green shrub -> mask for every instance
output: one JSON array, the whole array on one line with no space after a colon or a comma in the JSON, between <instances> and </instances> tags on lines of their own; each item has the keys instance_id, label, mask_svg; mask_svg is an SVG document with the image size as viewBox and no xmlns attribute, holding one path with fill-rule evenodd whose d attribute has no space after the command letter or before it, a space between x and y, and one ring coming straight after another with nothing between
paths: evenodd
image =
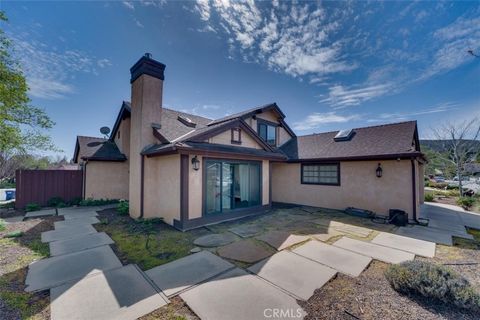
<instances>
[{"instance_id":1,"label":"green shrub","mask_svg":"<svg viewBox=\"0 0 480 320\"><path fill-rule=\"evenodd\" d=\"M417 294L429 298L437 299L446 303L452 303L458 307L475 311L480 311L480 294L471 286L467 280L449 268L431 263L422 261L415 260L405 262L398 265L391 265L385 273L387 279L396 291L406 294Z\"/></svg>"},{"instance_id":2,"label":"green shrub","mask_svg":"<svg viewBox=\"0 0 480 320\"><path fill-rule=\"evenodd\" d=\"M475 202L475 199L471 197L461 197L457 200L457 204L466 210L468 210L472 207Z\"/></svg>"},{"instance_id":3,"label":"green shrub","mask_svg":"<svg viewBox=\"0 0 480 320\"><path fill-rule=\"evenodd\" d=\"M129 202L125 200L121 200L118 204L117 206L117 210L118 214L123 215L128 215L129 213Z\"/></svg>"},{"instance_id":4,"label":"green shrub","mask_svg":"<svg viewBox=\"0 0 480 320\"><path fill-rule=\"evenodd\" d=\"M0 208L4 209L8 209L16 207L15 206L15 201L10 201L12 202L8 202L0 204Z\"/></svg>"},{"instance_id":5,"label":"green shrub","mask_svg":"<svg viewBox=\"0 0 480 320\"><path fill-rule=\"evenodd\" d=\"M0 231L1 231L5 230L6 226L5 228L5 221L2 219L0 219Z\"/></svg>"},{"instance_id":6,"label":"green shrub","mask_svg":"<svg viewBox=\"0 0 480 320\"><path fill-rule=\"evenodd\" d=\"M82 198L80 197L76 197L69 201L70 205L78 205L76 206L80 205L80 204L82 200Z\"/></svg>"},{"instance_id":7,"label":"green shrub","mask_svg":"<svg viewBox=\"0 0 480 320\"><path fill-rule=\"evenodd\" d=\"M81 200L79 203L80 206L95 206L111 204L117 203L120 201L116 199L100 199L86 198L88 199Z\"/></svg>"},{"instance_id":8,"label":"green shrub","mask_svg":"<svg viewBox=\"0 0 480 320\"><path fill-rule=\"evenodd\" d=\"M40 210L41 208L41 206L39 204L35 203L30 203L26 205L25 210L27 212Z\"/></svg>"},{"instance_id":9,"label":"green shrub","mask_svg":"<svg viewBox=\"0 0 480 320\"><path fill-rule=\"evenodd\" d=\"M427 202L433 202L434 200L434 195L430 193L426 193L424 197L424 200Z\"/></svg>"},{"instance_id":10,"label":"green shrub","mask_svg":"<svg viewBox=\"0 0 480 320\"><path fill-rule=\"evenodd\" d=\"M14 231L13 231L9 233L4 236L6 238L16 238L21 237L23 236L23 232L18 230Z\"/></svg>"},{"instance_id":11,"label":"green shrub","mask_svg":"<svg viewBox=\"0 0 480 320\"><path fill-rule=\"evenodd\" d=\"M59 207L59 204L61 204L65 205L65 201L60 197L52 197L47 201L47 205L51 207Z\"/></svg>"}]
</instances>

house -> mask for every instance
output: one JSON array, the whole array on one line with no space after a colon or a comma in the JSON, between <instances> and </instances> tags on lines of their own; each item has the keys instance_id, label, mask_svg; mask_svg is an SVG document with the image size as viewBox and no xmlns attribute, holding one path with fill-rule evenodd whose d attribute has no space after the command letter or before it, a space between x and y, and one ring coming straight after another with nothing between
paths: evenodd
<instances>
[{"instance_id":1,"label":"house","mask_svg":"<svg viewBox=\"0 0 480 320\"><path fill-rule=\"evenodd\" d=\"M360 128L344 131L299 136L288 126L285 115L276 103L272 103L215 120L164 108L162 99L165 65L152 59L147 53L131 69L131 103L123 102L108 140L78 136L73 160L81 165L84 172L84 197L129 199L131 216L135 218L163 218L166 223L183 230L263 212L275 202L334 208L358 207L386 215L391 208L405 210L411 219L416 219L423 196L423 182L424 160L418 140L417 125L414 121Z\"/></svg>"}]
</instances>

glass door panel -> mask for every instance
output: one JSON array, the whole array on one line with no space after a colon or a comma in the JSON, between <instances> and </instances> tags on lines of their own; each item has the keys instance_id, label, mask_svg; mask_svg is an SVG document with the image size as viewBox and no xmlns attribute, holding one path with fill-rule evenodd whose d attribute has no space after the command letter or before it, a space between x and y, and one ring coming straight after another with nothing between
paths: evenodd
<instances>
[{"instance_id":1,"label":"glass door panel","mask_svg":"<svg viewBox=\"0 0 480 320\"><path fill-rule=\"evenodd\" d=\"M221 181L221 168L220 163L207 161L206 166L206 182L205 193L206 207L205 209L207 214L216 213L221 212L221 187L220 189Z\"/></svg>"},{"instance_id":2,"label":"glass door panel","mask_svg":"<svg viewBox=\"0 0 480 320\"><path fill-rule=\"evenodd\" d=\"M232 209L233 176L233 165L229 163L223 163L222 166L222 210L224 211Z\"/></svg>"}]
</instances>

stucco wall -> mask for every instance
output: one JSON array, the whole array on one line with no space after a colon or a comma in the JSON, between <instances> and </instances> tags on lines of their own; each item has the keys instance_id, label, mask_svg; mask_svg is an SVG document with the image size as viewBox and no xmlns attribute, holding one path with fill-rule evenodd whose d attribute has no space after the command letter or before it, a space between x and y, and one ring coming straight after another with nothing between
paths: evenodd
<instances>
[{"instance_id":1,"label":"stucco wall","mask_svg":"<svg viewBox=\"0 0 480 320\"><path fill-rule=\"evenodd\" d=\"M188 215L190 219L198 218L202 216L202 208L203 192L202 188L203 184L202 178L203 180L203 165L204 157L200 156L196 156L200 161L200 169L197 171L193 170L189 165L189 211ZM269 160L262 160L262 205L269 205L269 180L270 182L269 173ZM226 159L243 160L238 157L226 157L222 159ZM189 164L191 164L191 160L194 155L190 155ZM221 159L219 158L215 157L215 159Z\"/></svg>"},{"instance_id":2,"label":"stucco wall","mask_svg":"<svg viewBox=\"0 0 480 320\"><path fill-rule=\"evenodd\" d=\"M282 127L278 127L278 145L280 146L287 142L288 141L292 138L288 132Z\"/></svg>"},{"instance_id":3,"label":"stucco wall","mask_svg":"<svg viewBox=\"0 0 480 320\"><path fill-rule=\"evenodd\" d=\"M125 118L127 119L122 120L119 126L119 128L116 135L114 139L114 141L121 152L127 156L127 158L129 158L130 148L130 118Z\"/></svg>"},{"instance_id":4,"label":"stucco wall","mask_svg":"<svg viewBox=\"0 0 480 320\"><path fill-rule=\"evenodd\" d=\"M291 137L289 133L282 127L281 126L278 121L279 115L277 114L273 111L266 111L268 112L261 113L256 115L257 118L265 120L279 124L277 128L277 145L280 146L286 142L291 139ZM256 133L257 131L257 121L251 117L246 119L245 118L245 122L251 126Z\"/></svg>"},{"instance_id":5,"label":"stucco wall","mask_svg":"<svg viewBox=\"0 0 480 320\"><path fill-rule=\"evenodd\" d=\"M85 181L85 198L103 199L128 199L129 182L128 181L129 177L128 172L129 168L127 162L94 161L90 161L86 164Z\"/></svg>"},{"instance_id":6,"label":"stucco wall","mask_svg":"<svg viewBox=\"0 0 480 320\"><path fill-rule=\"evenodd\" d=\"M409 213L409 217L412 218L412 174L410 160L393 161L361 161L341 162L340 167L341 186L311 185L301 184L301 164L273 163L272 184L272 201L277 202L291 203L339 209L344 209L351 206L370 210L387 216L389 208L401 209ZM383 173L382 178L377 178L375 173L378 163L382 163Z\"/></svg>"},{"instance_id":7,"label":"stucco wall","mask_svg":"<svg viewBox=\"0 0 480 320\"><path fill-rule=\"evenodd\" d=\"M241 134L241 144L232 144L231 141L231 131L230 129L228 130L223 132L215 136L208 139L209 144L210 143L218 144L231 145L245 147L258 149L262 149L262 147L248 134L244 131L242 129Z\"/></svg>"},{"instance_id":8,"label":"stucco wall","mask_svg":"<svg viewBox=\"0 0 480 320\"><path fill-rule=\"evenodd\" d=\"M165 156L150 158L145 158L144 195L144 218L148 218L163 217L165 222L172 225L174 219L180 220L180 155Z\"/></svg>"}]
</instances>

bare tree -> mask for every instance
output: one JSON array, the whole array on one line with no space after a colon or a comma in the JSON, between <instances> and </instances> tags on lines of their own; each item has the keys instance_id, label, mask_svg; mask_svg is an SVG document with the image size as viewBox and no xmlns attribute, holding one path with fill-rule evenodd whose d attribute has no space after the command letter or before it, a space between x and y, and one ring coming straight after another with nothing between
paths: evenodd
<instances>
[{"instance_id":1,"label":"bare tree","mask_svg":"<svg viewBox=\"0 0 480 320\"><path fill-rule=\"evenodd\" d=\"M463 197L464 193L463 189L462 172L466 163L475 162L480 152L480 143L478 140L480 136L480 122L478 118L473 118L475 119L456 123L446 123L433 129L433 133L435 137L443 142L443 148L447 151L448 157L444 158L455 166L458 179L460 196Z\"/></svg>"}]
</instances>

